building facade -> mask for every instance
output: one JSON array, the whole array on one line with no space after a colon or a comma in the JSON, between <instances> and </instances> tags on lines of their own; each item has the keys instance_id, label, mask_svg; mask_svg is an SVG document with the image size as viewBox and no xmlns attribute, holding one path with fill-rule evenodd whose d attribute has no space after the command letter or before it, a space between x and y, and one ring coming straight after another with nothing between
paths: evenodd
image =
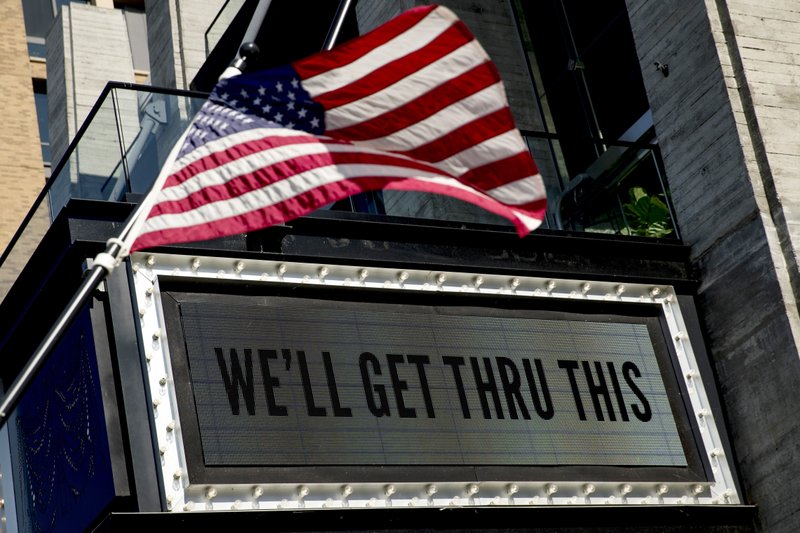
<instances>
[{"instance_id":1,"label":"building facade","mask_svg":"<svg viewBox=\"0 0 800 533\"><path fill-rule=\"evenodd\" d=\"M800 14L790 2L633 0L597 2L443 1L467 24L492 57L504 79L511 107L548 187L549 211L544 229L520 242L501 220L450 198L388 191L331 206L329 210L265 232L137 256L112 276L61 344L17 416L4 428L8 451L2 467L5 522L10 530L94 528L215 520L293 528L287 509L303 528L322 529L334 513L346 529L412 530L430 524L432 508L447 508L446 528L544 527L676 530L692 526L722 531L792 531L797 529L795 387L800 381L798 295L795 119L800 109L795 80L800 50ZM468 463L473 480L442 458L403 474L395 458L376 466L342 441L337 449L356 473L343 471L341 459L318 454L302 468L280 472L262 455L249 456L262 470L226 463L242 442L211 446L197 395L201 380L184 367L196 366L191 340L203 336L187 315L220 306L231 313L257 313L244 298L249 291L295 307L289 286L315 304L319 324L333 319L324 310L360 302L372 314L399 312L398 304L423 313L438 305L479 309L474 328L488 328L490 314L510 319L585 321L601 315L613 323L649 323L634 304L660 305L665 344L654 343L666 397L686 456L686 467L706 474L674 485L659 477L666 463L604 465L602 460L560 459L513 474L499 451L485 472ZM0 177L9 193L2 211L3 244L0 350L6 391L80 279L81 265L119 227L214 79L231 60L259 2L153 0L111 3L49 2L52 16L43 38L24 31L33 2L9 3L0 30L8 89L6 141L0 149ZM311 16L289 2L274 0L256 40L262 49L258 67L279 65L319 49L335 12L335 2ZM67 430L63 453L31 460L16 443L35 443L37 426L29 421L56 374L83 378L54 385L75 395L97 438L83 440ZM565 390L584 391L586 412L622 415L623 396L643 410L634 391L597 393L602 371L558 360ZM514 409L513 383L522 383L524 358L482 367L476 354L473 374L476 388L492 367L504 387L468 398L486 403L483 413ZM354 37L423 2L358 0L351 6L342 39ZM397 415L403 412L402 390L424 365L406 357L407 374L380 357L359 367L383 376ZM375 286L368 297L353 295L354 271L393 287L399 276L448 293L442 302L410 289L388 297ZM35 199L47 177L35 101L46 77L51 176L46 195ZM249 383L243 352L218 355L227 388ZM327 359L316 366L328 397L315 405L329 413L346 412L347 400L334 398ZM483 285L496 287L495 299L468 300L454 293ZM74 498L34 491L34 482L71 487ZM276 375L255 378L278 413L281 401L266 392ZM308 370L297 378L292 394L307 394ZM159 357L158 333L169 334L168 359ZM420 388L415 413L435 410ZM509 285L535 303L512 304ZM631 440L628 456L645 457L641 441ZM298 435L313 437L315 424L299 423ZM415 511L388 509L393 498ZM341 287L315 293L325 279ZM122 85L103 90L110 80L154 86ZM585 455L599 450L598 442L587 440ZM166 94L155 87L198 91ZM197 428L187 424L186 412L198 418ZM468 337L454 324L440 328ZM579 385L581 370L594 381ZM197 411L185 403L190 389ZM191 285L200 272L206 286ZM591 362L587 347L575 351ZM141 278L160 280L148 289ZM231 475L213 469L227 464Z\"/></svg>"}]
</instances>

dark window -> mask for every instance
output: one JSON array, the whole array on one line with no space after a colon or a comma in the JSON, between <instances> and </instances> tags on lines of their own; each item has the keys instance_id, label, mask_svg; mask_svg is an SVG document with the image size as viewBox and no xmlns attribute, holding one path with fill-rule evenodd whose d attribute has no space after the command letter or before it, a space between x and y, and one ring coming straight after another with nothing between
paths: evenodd
<instances>
[{"instance_id":1,"label":"dark window","mask_svg":"<svg viewBox=\"0 0 800 533\"><path fill-rule=\"evenodd\" d=\"M23 0L23 11L29 50L29 55L37 57L44 57L45 53L44 44L47 31L54 18L52 4L51 0Z\"/></svg>"},{"instance_id":2,"label":"dark window","mask_svg":"<svg viewBox=\"0 0 800 533\"><path fill-rule=\"evenodd\" d=\"M40 141L44 165L48 167L51 165L51 151L49 139L49 125L48 104L46 88L46 80L34 79L33 84L34 95L38 124Z\"/></svg>"},{"instance_id":3,"label":"dark window","mask_svg":"<svg viewBox=\"0 0 800 533\"><path fill-rule=\"evenodd\" d=\"M122 10L125 17L131 51L132 60L134 69L142 71L150 71L147 39L147 33L145 13L143 9L138 9L133 7L123 6Z\"/></svg>"},{"instance_id":4,"label":"dark window","mask_svg":"<svg viewBox=\"0 0 800 533\"><path fill-rule=\"evenodd\" d=\"M652 119L624 0L608 0L601 2L586 2L579 0L539 0L535 2L514 0L546 139L556 137L549 143L553 164L540 166L549 189L557 191L556 196L550 198L551 224L558 228L658 237L676 236L652 125ZM530 132L534 140L538 132Z\"/></svg>"},{"instance_id":5,"label":"dark window","mask_svg":"<svg viewBox=\"0 0 800 533\"><path fill-rule=\"evenodd\" d=\"M29 55L35 57L45 57L45 43L46 35L58 12L61 6L72 2L79 3L86 3L86 0L22 0L23 12L29 51Z\"/></svg>"},{"instance_id":6,"label":"dark window","mask_svg":"<svg viewBox=\"0 0 800 533\"><path fill-rule=\"evenodd\" d=\"M603 150L587 140L592 139L618 140L649 108L634 47L625 4L622 0L599 2L576 2L572 0L544 0L536 2L520 2L537 68L534 72L543 109L550 119L545 121L556 133L575 138L583 138L582 142L562 142L569 172L576 175L590 165Z\"/></svg>"}]
</instances>

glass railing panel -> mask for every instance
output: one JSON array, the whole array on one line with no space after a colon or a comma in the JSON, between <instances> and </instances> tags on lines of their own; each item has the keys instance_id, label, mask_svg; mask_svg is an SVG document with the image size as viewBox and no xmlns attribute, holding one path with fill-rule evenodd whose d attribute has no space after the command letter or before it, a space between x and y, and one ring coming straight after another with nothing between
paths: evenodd
<instances>
[{"instance_id":1,"label":"glass railing panel","mask_svg":"<svg viewBox=\"0 0 800 533\"><path fill-rule=\"evenodd\" d=\"M541 175L547 194L548 199L556 198L564 188L564 183L568 182L568 176L559 139L554 136L537 135L533 133L523 133L523 137L534 159ZM556 222L549 211L543 223L543 227L550 228L556 228Z\"/></svg>"},{"instance_id":2,"label":"glass railing panel","mask_svg":"<svg viewBox=\"0 0 800 533\"><path fill-rule=\"evenodd\" d=\"M564 153L564 144L575 143L575 139L566 139L549 133L526 131L523 136L542 176L548 199L548 211L542 227L550 229L663 238L679 238L668 196L668 191L656 145L644 143L598 141L596 152L600 155L587 161L579 170L570 172ZM385 215L474 224L487 224L511 227L510 222L475 206L446 196L404 191L384 191ZM592 140L582 140L583 144L593 144ZM350 206L352 210L364 212L354 206Z\"/></svg>"},{"instance_id":3,"label":"glass railing panel","mask_svg":"<svg viewBox=\"0 0 800 533\"><path fill-rule=\"evenodd\" d=\"M50 194L51 211L54 218L70 198L123 201L128 193L146 193L174 143L187 126L195 111L205 101L203 97L178 95L123 88L112 88L108 95L96 108L96 112L71 152L67 154L64 164L53 178Z\"/></svg>"},{"instance_id":4,"label":"glass railing panel","mask_svg":"<svg viewBox=\"0 0 800 533\"><path fill-rule=\"evenodd\" d=\"M671 207L668 188L664 176L662 163L656 146L630 143L608 143L604 152L582 172L568 178L559 194L551 195L549 208L554 229L659 238L679 239L678 230Z\"/></svg>"},{"instance_id":5,"label":"glass railing panel","mask_svg":"<svg viewBox=\"0 0 800 533\"><path fill-rule=\"evenodd\" d=\"M53 168L53 172L44 189L35 202L22 225L4 252L0 264L0 298L4 298L46 233L51 223L71 197L81 197L81 192L87 189L87 184L100 181L97 172L98 168L113 169L114 164L99 160L92 151L97 147L102 146L107 154L110 150L119 159L120 148L115 117L114 103L107 97L110 93L106 89L98 102L89 113L85 124L78 134L81 142L73 141L60 163Z\"/></svg>"},{"instance_id":6,"label":"glass railing panel","mask_svg":"<svg viewBox=\"0 0 800 533\"><path fill-rule=\"evenodd\" d=\"M213 50L245 2L245 0L226 0L219 12L205 33L206 57Z\"/></svg>"},{"instance_id":7,"label":"glass railing panel","mask_svg":"<svg viewBox=\"0 0 800 533\"><path fill-rule=\"evenodd\" d=\"M95 198L99 199L101 195L93 193L93 189L99 189L113 170L116 162L120 156L120 141L117 129L116 114L113 101L108 92L105 98L99 101L86 121L78 142L71 145L54 171L49 182L49 200L52 219L56 217L71 197Z\"/></svg>"},{"instance_id":8,"label":"glass railing panel","mask_svg":"<svg viewBox=\"0 0 800 533\"><path fill-rule=\"evenodd\" d=\"M175 143L188 126L191 119L205 100L203 96L190 96L142 91L128 91L117 89L114 96L118 103L118 112L119 129L123 132L122 143L123 151L116 164L122 171L123 182L116 181L113 192L106 200L123 200L127 193L142 195L147 193ZM123 99L131 97L135 100L134 112L130 111L129 102Z\"/></svg>"},{"instance_id":9,"label":"glass railing panel","mask_svg":"<svg viewBox=\"0 0 800 533\"><path fill-rule=\"evenodd\" d=\"M149 189L176 140L186 128L191 118L206 98L203 94L124 87L109 85L89 113L85 122L51 176L25 221L0 258L0 301L3 299L45 234L51 223L70 199L75 198L109 201L123 201L129 199L128 194L144 195Z\"/></svg>"}]
</instances>

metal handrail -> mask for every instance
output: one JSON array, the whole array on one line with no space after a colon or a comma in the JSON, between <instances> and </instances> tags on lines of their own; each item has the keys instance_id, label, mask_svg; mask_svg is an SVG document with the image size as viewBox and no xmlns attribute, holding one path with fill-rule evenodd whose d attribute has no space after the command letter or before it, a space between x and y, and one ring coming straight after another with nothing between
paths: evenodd
<instances>
[{"instance_id":1,"label":"metal handrail","mask_svg":"<svg viewBox=\"0 0 800 533\"><path fill-rule=\"evenodd\" d=\"M230 0L225 0L222 6L218 11L214 18L209 25L204 33L204 41L206 52L206 56L208 56L210 52L209 41L209 33L215 25L229 4Z\"/></svg>"},{"instance_id":2,"label":"metal handrail","mask_svg":"<svg viewBox=\"0 0 800 533\"><path fill-rule=\"evenodd\" d=\"M108 96L112 90L119 89L142 91L173 96L201 98L207 98L209 94L203 92L161 88L132 83L111 81L106 84L75 135L57 164L53 167L50 178L45 184L0 257L0 268L1 268L37 211L45 200L60 173L65 166L97 114L103 106Z\"/></svg>"},{"instance_id":3,"label":"metal handrail","mask_svg":"<svg viewBox=\"0 0 800 533\"><path fill-rule=\"evenodd\" d=\"M209 42L209 35L212 30L215 26L222 15L227 10L231 0L225 0L225 1L209 25L204 33L204 42L206 57L208 57L211 52L213 48ZM239 8L240 9L244 6L247 1L248 0L244 0ZM214 45L214 47L219 43L219 39Z\"/></svg>"},{"instance_id":4,"label":"metal handrail","mask_svg":"<svg viewBox=\"0 0 800 533\"><path fill-rule=\"evenodd\" d=\"M46 183L0 257L0 269L4 264L6 260L24 233L31 220L46 198L62 170L67 164L97 114L104 105L109 94L116 89L139 91L155 94L162 94L172 96L195 98L207 98L208 93L196 91L170 89L125 82L108 82L104 88L71 142L57 164L52 170L51 177ZM606 146L617 146L626 148L652 150L661 171L662 165L658 143L638 141L612 141L581 136L562 135L544 131L520 130L522 135L530 138L562 141L574 141ZM672 220L675 220L673 207L668 194L663 190ZM673 224L677 235L677 226Z\"/></svg>"}]
</instances>

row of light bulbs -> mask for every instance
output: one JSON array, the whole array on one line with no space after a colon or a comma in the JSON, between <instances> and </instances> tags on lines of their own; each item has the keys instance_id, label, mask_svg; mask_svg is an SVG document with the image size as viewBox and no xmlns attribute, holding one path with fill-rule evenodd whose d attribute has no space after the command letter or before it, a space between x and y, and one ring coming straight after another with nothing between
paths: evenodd
<instances>
[{"instance_id":1,"label":"row of light bulbs","mask_svg":"<svg viewBox=\"0 0 800 533\"><path fill-rule=\"evenodd\" d=\"M273 273L265 272L261 275L261 279L269 279L272 275L282 279L290 272L287 263L280 263L275 266ZM654 300L663 297L667 302L672 301L673 296L661 287L652 285L647 292L648 296ZM545 280L540 287L530 288L541 295L543 289L546 294L553 293L558 287L557 280ZM520 277L512 276L507 279L505 286L513 291L518 290L524 282ZM403 285L412 277L408 270L399 270L393 278L398 284ZM329 267L324 265L316 268L316 276L319 281L324 281L332 273ZM486 284L486 278L481 275L471 276L471 286L477 290ZM583 281L575 292L585 296L592 292L593 286L590 282ZM365 282L370 276L369 270L365 268L360 268L356 270L354 278L361 282ZM233 263L231 270L234 275L238 275L245 271L246 263L240 259ZM195 257L190 259L189 265L192 272L198 272L203 264L200 258ZM434 276L435 284L441 288L448 279L448 274L441 272ZM628 290L624 284L615 284L613 288L613 295L620 297ZM150 255L145 258L145 264L149 267L153 267L156 263L156 256ZM230 274L223 269L217 271L217 277L224 277ZM134 271L138 271L140 265L134 264Z\"/></svg>"}]
</instances>

